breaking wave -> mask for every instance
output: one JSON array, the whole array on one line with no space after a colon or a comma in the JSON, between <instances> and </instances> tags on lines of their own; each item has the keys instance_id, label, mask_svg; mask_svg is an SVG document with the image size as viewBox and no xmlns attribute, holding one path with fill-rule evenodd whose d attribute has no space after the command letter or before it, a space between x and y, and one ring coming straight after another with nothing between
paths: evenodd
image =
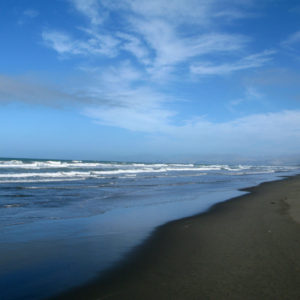
<instances>
[{"instance_id":1,"label":"breaking wave","mask_svg":"<svg viewBox=\"0 0 300 300\"><path fill-rule=\"evenodd\" d=\"M87 161L82 161L30 160L0 160L0 183L17 182L35 182L81 180L96 178L103 178L115 176L119 178L133 178L137 176L148 176L151 174L154 176L172 177L188 175L193 176L216 174L234 175L238 176L291 171L299 168L295 166L265 166L243 165L213 164L190 164L168 163L131 163L109 162Z\"/></svg>"}]
</instances>

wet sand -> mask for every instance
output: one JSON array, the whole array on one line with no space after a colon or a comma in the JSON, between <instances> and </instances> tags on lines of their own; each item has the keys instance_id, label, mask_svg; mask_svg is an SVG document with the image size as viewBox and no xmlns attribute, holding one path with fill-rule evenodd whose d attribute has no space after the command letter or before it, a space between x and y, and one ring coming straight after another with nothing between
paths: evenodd
<instances>
[{"instance_id":1,"label":"wet sand","mask_svg":"<svg viewBox=\"0 0 300 300\"><path fill-rule=\"evenodd\" d=\"M264 183L257 187L246 189L249 194L215 205L209 212L196 216L169 223L158 228L150 238L129 255L125 262L109 272L106 276L61 295L55 299L196 299L281 299L300 299L300 175L279 181Z\"/></svg>"}]
</instances>

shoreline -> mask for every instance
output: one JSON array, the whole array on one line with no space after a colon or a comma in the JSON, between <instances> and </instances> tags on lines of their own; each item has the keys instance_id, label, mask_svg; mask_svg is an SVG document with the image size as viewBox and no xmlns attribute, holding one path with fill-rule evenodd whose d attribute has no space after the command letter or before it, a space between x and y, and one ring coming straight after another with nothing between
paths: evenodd
<instances>
[{"instance_id":1,"label":"shoreline","mask_svg":"<svg viewBox=\"0 0 300 300\"><path fill-rule=\"evenodd\" d=\"M50 299L243 299L300 299L300 223L300 174L281 178L274 181L261 183L257 186L240 189L249 193L213 205L208 211L181 219L169 222L156 228L148 239L130 252L124 260L100 277L84 285L65 292Z\"/></svg>"}]
</instances>

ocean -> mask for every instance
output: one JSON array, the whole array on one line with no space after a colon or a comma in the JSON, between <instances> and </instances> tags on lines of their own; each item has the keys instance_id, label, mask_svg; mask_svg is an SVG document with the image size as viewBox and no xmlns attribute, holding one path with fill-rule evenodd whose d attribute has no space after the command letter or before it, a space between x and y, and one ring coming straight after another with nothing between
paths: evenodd
<instances>
[{"instance_id":1,"label":"ocean","mask_svg":"<svg viewBox=\"0 0 300 300\"><path fill-rule=\"evenodd\" d=\"M300 166L239 165L221 164L138 163L88 161L21 159L0 159L0 299L12 300L19 299L43 299L94 279L124 259L128 253L150 236L155 228L170 221L197 214L208 210L212 205L246 193L238 189L257 185L262 182L275 180L283 176L299 174Z\"/></svg>"}]
</instances>

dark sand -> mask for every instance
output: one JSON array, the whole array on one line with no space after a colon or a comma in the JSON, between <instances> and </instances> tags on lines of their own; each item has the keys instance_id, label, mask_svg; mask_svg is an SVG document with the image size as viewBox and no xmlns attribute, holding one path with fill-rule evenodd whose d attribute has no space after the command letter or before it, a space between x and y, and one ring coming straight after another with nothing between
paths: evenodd
<instances>
[{"instance_id":1,"label":"dark sand","mask_svg":"<svg viewBox=\"0 0 300 300\"><path fill-rule=\"evenodd\" d=\"M251 193L214 206L210 211L204 214L169 223L157 229L151 238L130 255L124 264L113 270L103 278L73 290L56 299L207 299L281 299L300 299L300 176L294 176L284 180L262 184L257 187L247 189Z\"/></svg>"}]
</instances>

